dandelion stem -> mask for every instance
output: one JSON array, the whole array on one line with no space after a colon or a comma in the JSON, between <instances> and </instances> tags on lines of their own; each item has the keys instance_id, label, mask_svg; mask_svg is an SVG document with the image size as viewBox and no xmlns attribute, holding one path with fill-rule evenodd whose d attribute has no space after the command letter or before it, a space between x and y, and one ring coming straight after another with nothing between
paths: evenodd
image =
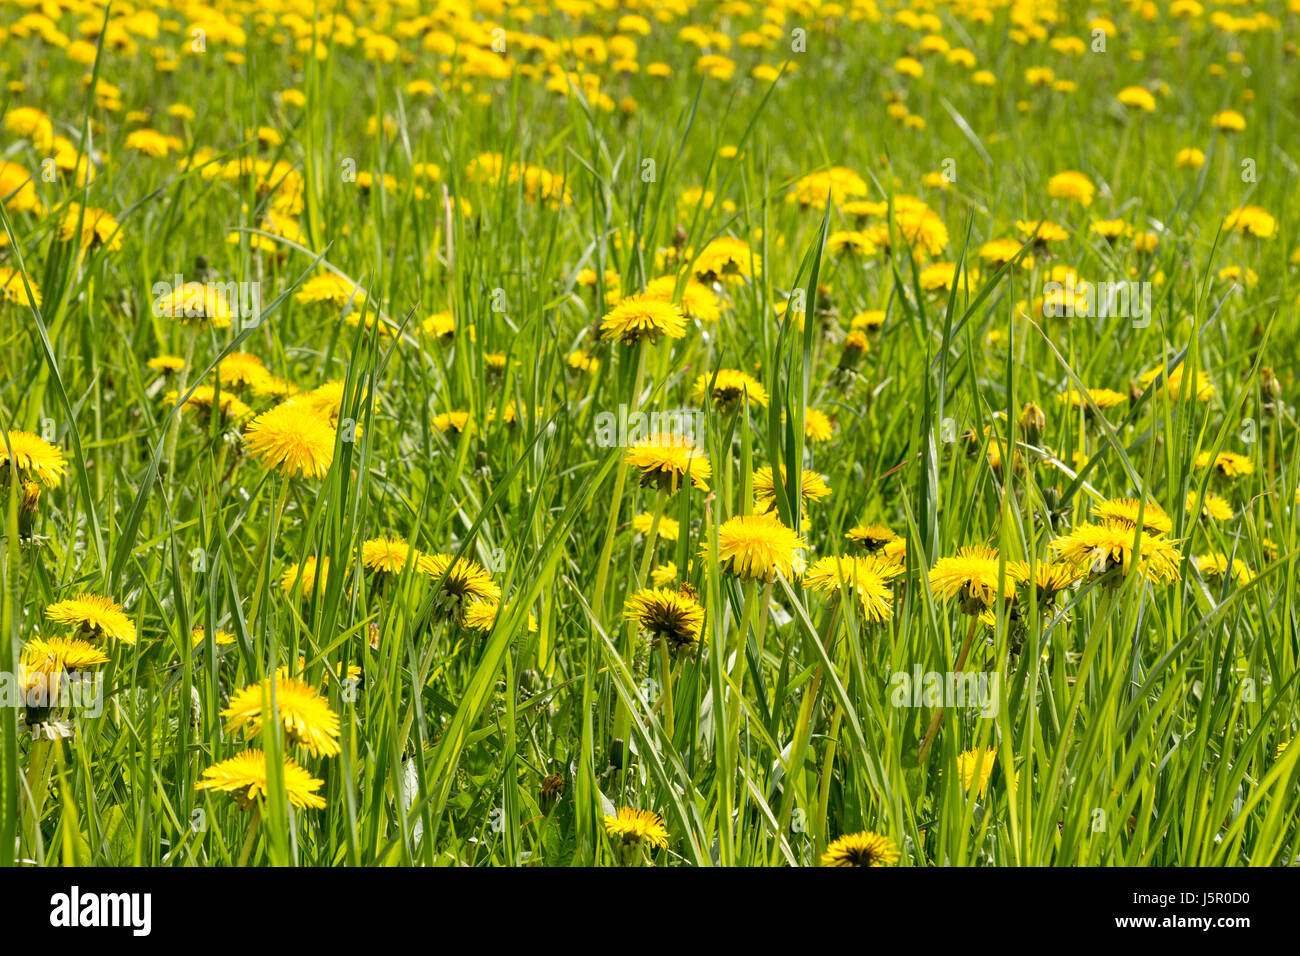
<instances>
[{"instance_id":1,"label":"dandelion stem","mask_svg":"<svg viewBox=\"0 0 1300 956\"><path fill-rule=\"evenodd\" d=\"M661 691L661 699L663 707L665 732L670 741L673 737L675 720L672 679L672 666L665 639L660 638L657 642L661 673L662 686Z\"/></svg>"},{"instance_id":2,"label":"dandelion stem","mask_svg":"<svg viewBox=\"0 0 1300 956\"><path fill-rule=\"evenodd\" d=\"M181 411L171 418L168 424L165 444L164 463L167 470L168 481L174 487L176 478L174 462L180 426L180 420L184 412L183 405ZM187 334L187 340L185 362L178 378L177 401L182 402L189 385L192 372L196 335ZM220 413L215 408L213 413Z\"/></svg>"},{"instance_id":3,"label":"dandelion stem","mask_svg":"<svg viewBox=\"0 0 1300 956\"><path fill-rule=\"evenodd\" d=\"M237 864L238 867L244 867L249 859L256 840L260 822L260 801L254 801L245 837Z\"/></svg>"},{"instance_id":4,"label":"dandelion stem","mask_svg":"<svg viewBox=\"0 0 1300 956\"><path fill-rule=\"evenodd\" d=\"M29 766L26 781L30 801L25 810L27 822L25 833L31 854L36 854L37 834L47 793L51 769L50 758L53 741L43 736L33 740L29 756Z\"/></svg>"},{"instance_id":5,"label":"dandelion stem","mask_svg":"<svg viewBox=\"0 0 1300 956\"><path fill-rule=\"evenodd\" d=\"M628 465L621 459L617 470L604 539L597 565L597 574L591 607L599 614L604 611L604 597L611 560L614 538L616 534ZM639 405L639 398L645 372L645 345L642 343L637 345L637 365L631 400L634 411Z\"/></svg>"},{"instance_id":6,"label":"dandelion stem","mask_svg":"<svg viewBox=\"0 0 1300 956\"><path fill-rule=\"evenodd\" d=\"M954 677L962 672L977 629L979 625L979 615L971 615L970 624L964 641L954 667ZM939 728L944 712L943 707L938 707L932 719L920 748L918 758L918 763L923 762L927 752Z\"/></svg>"}]
</instances>

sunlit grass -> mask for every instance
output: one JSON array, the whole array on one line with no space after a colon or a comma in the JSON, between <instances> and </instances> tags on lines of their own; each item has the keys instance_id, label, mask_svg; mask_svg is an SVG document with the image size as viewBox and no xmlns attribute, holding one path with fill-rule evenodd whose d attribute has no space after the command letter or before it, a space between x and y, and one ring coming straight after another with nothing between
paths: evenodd
<instances>
[{"instance_id":1,"label":"sunlit grass","mask_svg":"<svg viewBox=\"0 0 1300 956\"><path fill-rule=\"evenodd\" d=\"M118 9L62 14L58 44L22 5L5 5L6 160L28 172L39 209L12 191L4 200L3 292L4 544L0 660L15 687L34 639L82 636L104 650L102 710L0 708L0 865L813 865L842 858L905 865L1293 865L1297 857L1297 575L1296 304L1293 9L1210 4L1192 20L1120 5L1048 14L946 7L699 4L678 16L610 7L516 19L486 5L435 9L343 5L353 29L276 4L222 3L213 11L166 6L156 39ZM603 339L602 319L664 275L679 306L716 304L720 315ZM1144 540L1134 518L1113 543L1132 563L1065 546L1112 498L1149 503L1169 520ZM625 602L661 587L704 613L694 649L650 639ZM708 476L627 459L641 415L664 416L710 464ZM338 752L307 749L277 688L301 678L339 719ZM47 607L85 593L111 598L135 628L136 642L48 619ZM35 473L10 447L20 430L60 450L67 472L30 502ZM209 769L255 747L259 791L212 789ZM230 724L231 695L267 682L260 733ZM72 157L51 167L43 132L8 120L27 106L44 111ZM220 290L186 321L157 307L189 282ZM727 37L734 76L705 75L721 45L679 33L701 23ZM1067 268L1090 288L1073 317L1052 314ZM761 389L705 403L725 369L746 373ZM1133 284L1122 315L1093 315L1108 283ZM958 701L911 686L912 675L979 691ZM849 531L880 524L897 537L869 552ZM407 543L378 568L362 545L381 537ZM141 128L176 138L162 157L138 151ZM1068 562L1059 587L1025 582L1052 560ZM785 560L737 560L737 534ZM1151 93L1152 113L1116 98L1130 85ZM868 604L846 582L857 573L883 590ZM939 564L979 545L993 550L985 563ZM1215 129L1212 116L1239 110L1244 130ZM805 469L830 488L800 497ZM969 66L926 37L972 53ZM772 484L756 508L755 472Z\"/></svg>"}]
</instances>

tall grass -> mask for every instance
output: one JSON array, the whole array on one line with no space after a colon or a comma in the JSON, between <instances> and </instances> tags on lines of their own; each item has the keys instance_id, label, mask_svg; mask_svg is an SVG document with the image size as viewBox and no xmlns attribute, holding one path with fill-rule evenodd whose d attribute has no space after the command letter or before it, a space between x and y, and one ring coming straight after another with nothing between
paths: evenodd
<instances>
[{"instance_id":1,"label":"tall grass","mask_svg":"<svg viewBox=\"0 0 1300 956\"><path fill-rule=\"evenodd\" d=\"M921 35L888 17L812 27L810 53L731 51L742 67L730 82L699 76L674 22L654 23L640 59L670 62L674 78L610 77L600 93L638 101L627 116L573 82L559 92L518 71L509 81L475 76L460 53L378 64L318 33L328 57L292 56L268 31L250 29L242 65L217 41L169 74L100 44L90 75L122 86L126 105L184 139L189 168L124 149L129 123L78 84L82 71L34 38L6 40L8 75L28 84L5 104L45 108L82 151L108 154L93 183L38 182L46 213L4 212L5 264L42 290L42 307L0 306L6 355L0 425L40 433L47 419L70 464L66 482L44 496L36 541L20 542L17 482L6 491L0 657L13 672L48 603L88 590L126 605L141 640L108 644L105 711L42 751L11 707L0 710L0 865L613 865L602 820L622 805L658 811L672 838L658 865L813 866L835 837L867 829L892 837L907 865L1294 865L1300 812L1298 723L1296 367L1294 62L1277 30L1235 35L1103 4L1126 31L1107 54L1064 58L1039 43L1007 44L1008 11L981 28L943 11L944 32L999 78L990 88L937 58L909 85L888 65ZM1043 562L1047 544L1112 496L1155 501L1170 511L1183 560L1176 582L1088 580L1055 607L1024 606L1020 635L1001 600L987 629L931 593L926 576L934 561L974 542ZM245 748L220 717L232 692L297 661L342 718L343 753L305 763L324 783L325 810L293 810L275 772L256 820L227 797L196 788L203 769ZM782 465L776 511L820 555L849 553L848 528L880 521L908 539L892 620L878 625L789 579L744 583L723 570L716 529L752 507L752 471ZM302 388L345 382L335 462L323 480L281 478L245 456L220 420L180 410L187 391L218 383L220 359L247 351ZM595 434L599 413L686 407L694 380L727 367L752 372L772 398L729 413L702 407L714 487L661 496ZM753 279L722 284L723 317L675 342L602 343L595 328L612 298L664 273L661 249L698 250L722 234L744 237L755 253ZM787 201L798 178L833 165L857 169L892 211L900 194L922 194L950 229L945 259L981 273L932 293L904 234L867 259L830 253L827 236L854 224L832 201L805 208ZM360 542L387 533L483 564L506 595L490 633L435 622L431 584L413 565L382 583L361 568ZM623 617L623 601L667 561L700 593L709 634L696 660L661 662ZM262 283L261 323L228 330L184 327L150 312L152 283L195 272L199 256L221 280ZM1094 279L1157 280L1153 321L1025 317L1058 263ZM895 706L891 674L951 671L969 641L965 671L998 675L996 714L945 706L931 747L921 745L940 708ZM305 182L298 237L268 233L255 178L205 178L204 167L256 157L285 160ZM532 204L521 182L475 180L466 169L483 152L562 173L572 204ZM1014 233L1014 221L1066 223L1071 238L998 268L979 262L982 242ZM124 246L78 252L57 227L74 202L112 212ZM888 315L852 374L836 373L850 319L868 308ZM348 313L296 300L305 280L329 270L357 284ZM1160 237L1147 259L1087 231L1102 216L1124 217ZM1076 168L1104 186L1090 210L1047 199L1048 176ZM1222 230L1223 215L1246 202L1272 211L1281 234L1264 242ZM1210 374L1209 402L1134 384L1143 371ZM1150 118L1125 113L1114 93L1164 78L1171 89ZM1116 409L1068 409L1055 395L1095 386L1135 395ZM1226 450L1248 456L1256 473L1227 486L1195 461ZM987 789L963 786L958 756L980 746L997 752ZM1221 551L1253 570L1248 584L1205 574L1191 557ZM1049 62L1079 85L1073 94L1023 84L1024 68ZM828 475L833 495L802 510L794 478L805 467ZM1229 497L1231 521L1200 521L1182 505L1211 492ZM636 533L630 520L645 511L681 523L676 543ZM558 43L602 28L555 14L535 26ZM924 129L906 129L885 114L885 93L902 89ZM1210 136L1209 115L1229 105L1247 113L1244 133ZM1240 49L1255 73L1209 76L1197 67ZM1027 442L1015 423L1029 401L1047 416L1041 443ZM706 3L695 12L734 36L755 23ZM804 433L809 408L834 417L835 438L821 445ZM423 317L446 308L456 317L451 342L422 332ZM331 558L327 571L280 586L284 570L313 556ZM234 645L190 647L191 627L232 632ZM1208 151L1199 173L1174 168L1174 153L1193 144ZM293 746L275 726L261 738L273 768ZM168 384L145 363L162 352L186 358ZM474 428L447 434L432 423L443 412L467 411ZM16 138L5 155L37 171L41 154ZM943 190L920 182L951 157L958 174ZM745 76L757 61L786 68L775 86ZM1087 35L1087 18L1070 8L1056 34ZM1258 285L1217 279L1225 265L1254 270ZM426 99L405 88L416 77L447 81ZM567 364L576 347L599 361L590 373ZM538 791L548 773L564 778L558 801ZM165 117L172 101L195 109L192 122ZM257 127L274 126L285 142L259 146ZM297 109L277 92L293 85L307 97ZM1257 182L1241 182L1241 159L1258 163ZM776 312L799 289L806 312ZM420 179L413 164L433 162L442 179ZM368 189L342 173L372 172Z\"/></svg>"}]
</instances>

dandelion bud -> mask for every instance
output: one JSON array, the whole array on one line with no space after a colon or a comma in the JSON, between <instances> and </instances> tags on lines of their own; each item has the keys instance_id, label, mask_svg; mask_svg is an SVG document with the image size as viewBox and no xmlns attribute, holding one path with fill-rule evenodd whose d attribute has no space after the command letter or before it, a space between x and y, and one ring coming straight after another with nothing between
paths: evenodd
<instances>
[{"instance_id":1,"label":"dandelion bud","mask_svg":"<svg viewBox=\"0 0 1300 956\"><path fill-rule=\"evenodd\" d=\"M846 337L844 344L844 350L838 364L839 370L846 370L854 368L861 358L869 349L869 344L866 334L861 331L852 331Z\"/></svg>"},{"instance_id":2,"label":"dandelion bud","mask_svg":"<svg viewBox=\"0 0 1300 956\"><path fill-rule=\"evenodd\" d=\"M1046 425L1045 416L1041 408L1034 402L1029 402L1024 407L1019 422L1020 427L1026 443L1037 446L1040 442Z\"/></svg>"},{"instance_id":3,"label":"dandelion bud","mask_svg":"<svg viewBox=\"0 0 1300 956\"><path fill-rule=\"evenodd\" d=\"M18 519L20 539L26 540L32 537L39 508L39 502L41 494L41 486L36 482L25 477L22 481L22 497Z\"/></svg>"},{"instance_id":4,"label":"dandelion bud","mask_svg":"<svg viewBox=\"0 0 1300 956\"><path fill-rule=\"evenodd\" d=\"M563 775L558 773L552 773L543 778L539 792L542 807L547 810L558 800L563 790L565 781Z\"/></svg>"}]
</instances>

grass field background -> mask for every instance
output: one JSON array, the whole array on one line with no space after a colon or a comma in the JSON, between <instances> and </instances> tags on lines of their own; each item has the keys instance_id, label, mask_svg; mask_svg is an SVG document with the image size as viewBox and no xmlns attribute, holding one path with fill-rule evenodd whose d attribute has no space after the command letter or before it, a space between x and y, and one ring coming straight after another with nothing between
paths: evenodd
<instances>
[{"instance_id":1,"label":"grass field background","mask_svg":"<svg viewBox=\"0 0 1300 956\"><path fill-rule=\"evenodd\" d=\"M102 677L102 710L0 708L0 865L819 865L856 833L877 841L865 861L917 865L1293 865L1300 854L1296 603L1300 451L1297 435L1297 3L1041 2L309 3L0 3L4 130L0 319L5 518L0 657L11 687L42 668L34 640L85 638L103 662L44 670ZM740 575L723 523L752 515L762 467L772 492L757 502L807 545L773 575ZM232 726L232 696L264 682L267 714L294 676L309 686L308 721L337 719L337 753L314 752L285 720ZM665 487L629 457L642 413L685 427L712 467ZM252 422L284 402L313 414L315 474L286 476L249 445ZM692 653L652 639L626 602L658 586L703 615ZM686 312L682 335L605 338L603 321L663 276L651 319ZM965 683L960 670L991 689L983 708L897 692L899 673ZM262 794L211 789L209 769L254 746L267 754ZM1105 502L1129 498L1169 520L1153 537L1097 517ZM47 609L89 593L122 608L105 626L52 620ZM1065 554L1087 526L1129 529L1126 549ZM1105 316L1071 278L1133 290L1123 314ZM995 550L945 594L945 560L978 545ZM1026 586L1014 564L1072 566L1061 587ZM44 477L14 442L21 431L67 467ZM709 401L724 369L752 377L738 399ZM848 532L873 524L898 537L870 554ZM292 804L291 758L324 806ZM807 571L840 554L858 586ZM167 309L196 282L198 316ZM399 538L386 566L364 543ZM794 480L804 469L824 477L828 495ZM1157 545L1174 563L1166 575L1146 560Z\"/></svg>"}]
</instances>

